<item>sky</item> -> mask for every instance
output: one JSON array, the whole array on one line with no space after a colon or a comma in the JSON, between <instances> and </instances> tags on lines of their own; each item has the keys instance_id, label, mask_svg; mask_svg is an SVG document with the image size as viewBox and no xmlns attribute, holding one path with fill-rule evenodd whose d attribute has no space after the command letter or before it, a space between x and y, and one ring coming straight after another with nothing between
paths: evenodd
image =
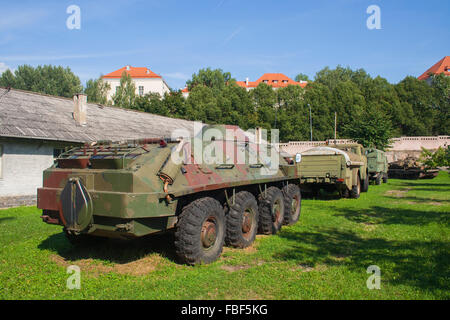
<instances>
[{"instance_id":1,"label":"sky","mask_svg":"<svg viewBox=\"0 0 450 320\"><path fill-rule=\"evenodd\" d=\"M186 81L201 68L219 68L229 73L237 80L254 81L266 72L283 73L292 78L303 72L312 79L317 72L325 67L348 66L354 69L364 68L371 76L381 76L395 84L408 75L419 76L435 63L450 53L450 1L382 0L307 0L286 1L247 0L172 1L168 0L125 1L101 0L97 1L65 0L49 1L12 1L0 0L0 73L9 68L13 70L24 64L35 66L49 64L67 66L85 83L88 79L96 78L125 66L146 67L163 76L171 88L176 89L184 87ZM380 28L369 29L366 21L373 22L373 11L366 12L370 5L378 5ZM72 10L67 11L72 4L80 8L79 29L68 29L67 21L74 23Z\"/></svg>"}]
</instances>

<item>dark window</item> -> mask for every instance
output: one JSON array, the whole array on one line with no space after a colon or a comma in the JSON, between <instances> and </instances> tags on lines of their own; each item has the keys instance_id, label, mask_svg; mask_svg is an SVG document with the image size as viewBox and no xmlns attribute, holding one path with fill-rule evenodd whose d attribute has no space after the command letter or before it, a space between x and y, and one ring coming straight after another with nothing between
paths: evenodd
<instances>
[{"instance_id":1,"label":"dark window","mask_svg":"<svg viewBox=\"0 0 450 320\"><path fill-rule=\"evenodd\" d=\"M54 158L58 158L60 154L64 152L64 149L62 148L54 148L53 151L53 156Z\"/></svg>"}]
</instances>

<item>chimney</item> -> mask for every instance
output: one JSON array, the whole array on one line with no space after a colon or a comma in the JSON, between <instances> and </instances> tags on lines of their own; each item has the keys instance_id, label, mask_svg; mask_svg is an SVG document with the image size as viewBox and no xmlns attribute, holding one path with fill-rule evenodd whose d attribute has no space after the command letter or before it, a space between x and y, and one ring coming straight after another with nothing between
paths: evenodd
<instances>
[{"instance_id":1,"label":"chimney","mask_svg":"<svg viewBox=\"0 0 450 320\"><path fill-rule=\"evenodd\" d=\"M247 87L249 83L249 78L247 77L245 82L246 84Z\"/></svg>"},{"instance_id":2,"label":"chimney","mask_svg":"<svg viewBox=\"0 0 450 320\"><path fill-rule=\"evenodd\" d=\"M74 95L73 99L74 101L74 110L73 115L75 122L79 125L83 126L87 124L87 95L79 93L79 94Z\"/></svg>"}]
</instances>

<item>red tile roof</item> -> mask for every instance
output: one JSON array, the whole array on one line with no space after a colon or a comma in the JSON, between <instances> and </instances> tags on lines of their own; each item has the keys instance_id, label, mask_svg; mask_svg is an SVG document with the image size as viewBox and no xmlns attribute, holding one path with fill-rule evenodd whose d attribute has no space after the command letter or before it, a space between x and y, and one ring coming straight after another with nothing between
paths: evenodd
<instances>
[{"instance_id":1,"label":"red tile roof","mask_svg":"<svg viewBox=\"0 0 450 320\"><path fill-rule=\"evenodd\" d=\"M425 80L429 78L429 74L438 74L443 73L447 76L450 76L450 56L445 57L435 64L424 73L420 76L417 78L420 80Z\"/></svg>"},{"instance_id":2,"label":"red tile roof","mask_svg":"<svg viewBox=\"0 0 450 320\"><path fill-rule=\"evenodd\" d=\"M240 86L246 88L253 88L257 87L260 83L265 82L266 84L275 88L286 87L289 85L298 85L303 88L307 86L307 82L297 82L292 79L281 73L266 73L255 81L246 83L246 81L235 81Z\"/></svg>"},{"instance_id":3,"label":"red tile roof","mask_svg":"<svg viewBox=\"0 0 450 320\"><path fill-rule=\"evenodd\" d=\"M189 93L188 87L185 87L185 88L180 91L184 93Z\"/></svg>"},{"instance_id":4,"label":"red tile roof","mask_svg":"<svg viewBox=\"0 0 450 320\"><path fill-rule=\"evenodd\" d=\"M107 79L114 78L121 78L121 77L124 71L125 72L131 76L131 78L161 78L161 76L153 72L149 69L145 67L138 67L126 66L122 68L105 75L102 77Z\"/></svg>"}]
</instances>

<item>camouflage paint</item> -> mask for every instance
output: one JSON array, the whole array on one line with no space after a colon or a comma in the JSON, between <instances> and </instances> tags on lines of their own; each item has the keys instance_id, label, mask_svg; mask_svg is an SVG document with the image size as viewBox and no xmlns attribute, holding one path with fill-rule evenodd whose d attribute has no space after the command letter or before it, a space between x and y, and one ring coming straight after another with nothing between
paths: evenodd
<instances>
[{"instance_id":1,"label":"camouflage paint","mask_svg":"<svg viewBox=\"0 0 450 320\"><path fill-rule=\"evenodd\" d=\"M79 221L71 227L73 231L113 237L133 237L166 230L175 226L178 201L184 197L200 192L298 179L298 167L294 164L290 164L276 152L273 146L269 145L270 152L277 157L277 170L270 176L263 170L269 166L267 157L259 156L258 152L261 147L248 139L238 127L231 127L236 133L233 142L217 138L201 141L203 150L208 150L208 146L222 151L222 160L218 163L196 159L193 139L177 141L168 139L147 139L117 143L105 141L72 149L60 155L53 166L43 172L43 187L38 189L38 208L43 209L43 221L64 225L64 208L68 208L67 202L76 195L68 191L68 186L74 178L86 189L92 208L92 214L86 227L77 229L76 226L85 226L87 221ZM177 150L184 150L181 163L173 162L172 155ZM247 163L240 163L238 155L240 150ZM213 126L223 132L230 127ZM248 159L254 159L258 163L249 163Z\"/></svg>"}]
</instances>

